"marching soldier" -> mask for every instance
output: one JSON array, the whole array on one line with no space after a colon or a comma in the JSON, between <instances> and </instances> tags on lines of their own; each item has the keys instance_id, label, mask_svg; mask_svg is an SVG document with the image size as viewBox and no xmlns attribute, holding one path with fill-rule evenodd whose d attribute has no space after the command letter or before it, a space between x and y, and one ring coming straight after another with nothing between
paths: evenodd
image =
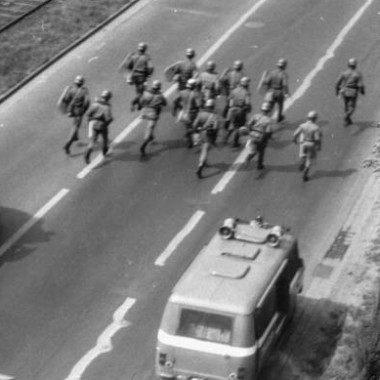
<instances>
[{"instance_id":1,"label":"marching soldier","mask_svg":"<svg viewBox=\"0 0 380 380\"><path fill-rule=\"evenodd\" d=\"M184 126L185 130L185 138L187 142L189 148L193 148L193 142L192 138L193 130L193 123L197 115L202 103L202 98L200 92L197 90L196 85L197 83L195 79L189 79L187 82L186 88L178 93L173 102L173 106L172 111L173 116L177 116L177 122Z\"/></svg>"},{"instance_id":2,"label":"marching soldier","mask_svg":"<svg viewBox=\"0 0 380 380\"><path fill-rule=\"evenodd\" d=\"M148 45L144 42L140 42L137 48L137 52L130 53L126 56L124 60L120 66L120 69L126 72L126 80L128 84L136 86L135 87L136 96L131 103L131 110L134 111L135 107L139 105L139 100L145 89L145 83L149 77L153 74L154 69L152 64L150 55L147 53Z\"/></svg>"},{"instance_id":3,"label":"marching soldier","mask_svg":"<svg viewBox=\"0 0 380 380\"><path fill-rule=\"evenodd\" d=\"M143 158L146 154L145 149L150 142L154 140L154 130L156 126L159 119L162 108L167 105L167 101L161 91L161 82L158 80L154 80L151 87L151 90L145 90L140 100L140 105L142 108L142 118L148 121L147 122L143 143L140 148L140 153Z\"/></svg>"},{"instance_id":4,"label":"marching soldier","mask_svg":"<svg viewBox=\"0 0 380 380\"><path fill-rule=\"evenodd\" d=\"M101 136L103 141L102 152L105 157L108 152L108 136L109 126L113 119L110 101L112 94L109 90L104 90L102 93L100 98L96 98L90 107L87 115L89 123L89 128L91 136L91 140L84 156L85 163L88 164L90 163L90 157L93 149L97 141L99 136Z\"/></svg>"},{"instance_id":5,"label":"marching soldier","mask_svg":"<svg viewBox=\"0 0 380 380\"><path fill-rule=\"evenodd\" d=\"M198 75L198 69L196 64L194 60L195 56L195 50L189 47L186 51L186 60L176 62L176 63L170 66L165 69L165 76L168 81L172 81L177 82L178 85L177 90L180 91L186 89L186 84L189 79L194 78Z\"/></svg>"},{"instance_id":6,"label":"marching soldier","mask_svg":"<svg viewBox=\"0 0 380 380\"><path fill-rule=\"evenodd\" d=\"M282 58L278 60L277 69L270 71L264 80L263 85L265 87L266 93L264 98L271 106L271 113L277 103L277 121L280 122L284 120L283 109L285 98L289 96L288 79L288 75L286 71L287 63L285 59Z\"/></svg>"},{"instance_id":7,"label":"marching soldier","mask_svg":"<svg viewBox=\"0 0 380 380\"><path fill-rule=\"evenodd\" d=\"M248 154L246 158L246 165L258 154L257 165L257 169L261 170L264 169L264 156L268 141L271 137L273 132L273 122L270 116L271 106L268 102L264 102L261 107L261 113L253 115L247 124L248 134L249 137L246 145L248 149Z\"/></svg>"},{"instance_id":8,"label":"marching soldier","mask_svg":"<svg viewBox=\"0 0 380 380\"><path fill-rule=\"evenodd\" d=\"M299 126L293 135L293 140L295 144L299 143L300 147L299 154L300 159L300 163L299 170L303 172L303 181L309 181L309 171L311 166L315 161L317 155L317 151L321 150L322 144L322 132L320 127L316 123L318 116L315 111L310 111L307 116L307 121Z\"/></svg>"},{"instance_id":9,"label":"marching soldier","mask_svg":"<svg viewBox=\"0 0 380 380\"><path fill-rule=\"evenodd\" d=\"M233 147L239 147L239 128L245 125L247 121L247 116L251 109L251 95L249 89L249 83L250 81L248 77L242 77L240 80L239 85L235 88L232 91L229 98L229 108L227 116L227 132L224 139L224 143L227 144L230 135L234 133L233 143Z\"/></svg>"},{"instance_id":10,"label":"marching soldier","mask_svg":"<svg viewBox=\"0 0 380 380\"><path fill-rule=\"evenodd\" d=\"M73 119L73 126L69 136L69 138L63 148L66 154L69 155L70 153L70 148L73 142L79 140L79 131L82 121L83 117L87 110L90 104L89 95L88 89L84 85L85 80L83 76L79 75L75 78L73 85L66 87L59 100L58 105L62 112L66 114Z\"/></svg>"},{"instance_id":11,"label":"marching soldier","mask_svg":"<svg viewBox=\"0 0 380 380\"><path fill-rule=\"evenodd\" d=\"M199 134L199 140L201 144L201 150L200 154L198 167L196 173L199 178L202 178L202 173L203 169L207 164L207 158L210 147L215 144L219 126L219 122L218 117L214 110L215 104L213 99L208 99L205 104L205 110L200 111L197 116L193 124L194 131Z\"/></svg>"},{"instance_id":12,"label":"marching soldier","mask_svg":"<svg viewBox=\"0 0 380 380\"><path fill-rule=\"evenodd\" d=\"M216 71L216 65L214 61L208 61L206 65L206 70L200 73L197 79L198 79L200 87L203 97L203 105L209 99L215 99L218 94L219 94L220 86L218 73Z\"/></svg>"},{"instance_id":13,"label":"marching soldier","mask_svg":"<svg viewBox=\"0 0 380 380\"><path fill-rule=\"evenodd\" d=\"M221 90L220 88L221 95L225 95L228 98L233 90L240 84L240 80L245 76L243 69L243 62L237 59L234 63L232 68L227 68L221 75L220 80L220 84ZM226 105L223 110L223 117L226 118L228 113L229 104L226 101Z\"/></svg>"},{"instance_id":14,"label":"marching soldier","mask_svg":"<svg viewBox=\"0 0 380 380\"><path fill-rule=\"evenodd\" d=\"M356 108L357 99L360 94L365 95L365 88L363 82L362 74L356 69L357 65L357 62L355 58L348 59L348 69L341 73L336 83L335 89L337 96L342 96L344 103L344 109L345 113L344 120L344 127L352 124L351 116L352 116Z\"/></svg>"}]
</instances>

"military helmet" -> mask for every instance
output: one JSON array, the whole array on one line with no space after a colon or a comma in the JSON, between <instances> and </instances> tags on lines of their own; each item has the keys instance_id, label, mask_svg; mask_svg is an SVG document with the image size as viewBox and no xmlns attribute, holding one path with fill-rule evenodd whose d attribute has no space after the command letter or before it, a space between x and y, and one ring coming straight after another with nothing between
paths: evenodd
<instances>
[{"instance_id":1,"label":"military helmet","mask_svg":"<svg viewBox=\"0 0 380 380\"><path fill-rule=\"evenodd\" d=\"M145 42L140 42L138 45L138 51L144 53L147 49L148 46L147 45Z\"/></svg>"},{"instance_id":2,"label":"military helmet","mask_svg":"<svg viewBox=\"0 0 380 380\"><path fill-rule=\"evenodd\" d=\"M78 85L82 85L83 84L85 80L83 76L82 75L78 75L78 77L77 75L74 81L74 83Z\"/></svg>"},{"instance_id":3,"label":"military helmet","mask_svg":"<svg viewBox=\"0 0 380 380\"><path fill-rule=\"evenodd\" d=\"M101 94L101 98L105 100L109 100L112 96L112 94L110 90L103 90Z\"/></svg>"},{"instance_id":4,"label":"military helmet","mask_svg":"<svg viewBox=\"0 0 380 380\"><path fill-rule=\"evenodd\" d=\"M287 63L286 59L282 58L280 58L277 63L277 67L284 69L286 68L287 64Z\"/></svg>"},{"instance_id":5,"label":"military helmet","mask_svg":"<svg viewBox=\"0 0 380 380\"><path fill-rule=\"evenodd\" d=\"M151 89L152 88L154 90L160 90L161 88L161 82L158 80L154 80L152 83Z\"/></svg>"},{"instance_id":6,"label":"military helmet","mask_svg":"<svg viewBox=\"0 0 380 380\"><path fill-rule=\"evenodd\" d=\"M190 89L194 89L196 84L196 80L192 78L191 78L187 80L186 87Z\"/></svg>"},{"instance_id":7,"label":"military helmet","mask_svg":"<svg viewBox=\"0 0 380 380\"><path fill-rule=\"evenodd\" d=\"M312 110L313 111L309 111L308 115L307 113L307 117L310 121L311 120L315 121L318 117L318 115L316 111Z\"/></svg>"},{"instance_id":8,"label":"military helmet","mask_svg":"<svg viewBox=\"0 0 380 380\"><path fill-rule=\"evenodd\" d=\"M186 57L193 58L195 55L195 50L191 48L187 48L186 51Z\"/></svg>"},{"instance_id":9,"label":"military helmet","mask_svg":"<svg viewBox=\"0 0 380 380\"><path fill-rule=\"evenodd\" d=\"M269 112L271 110L271 106L269 102L264 102L261 106L261 111L265 112Z\"/></svg>"},{"instance_id":10,"label":"military helmet","mask_svg":"<svg viewBox=\"0 0 380 380\"><path fill-rule=\"evenodd\" d=\"M234 69L239 71L243 69L243 62L239 60L236 60L234 63L233 67Z\"/></svg>"},{"instance_id":11,"label":"military helmet","mask_svg":"<svg viewBox=\"0 0 380 380\"><path fill-rule=\"evenodd\" d=\"M356 68L357 64L357 60L354 58L350 58L348 61L348 67L352 68Z\"/></svg>"},{"instance_id":12,"label":"military helmet","mask_svg":"<svg viewBox=\"0 0 380 380\"><path fill-rule=\"evenodd\" d=\"M208 71L212 71L215 70L216 65L214 61L211 60L207 62L206 67Z\"/></svg>"},{"instance_id":13,"label":"military helmet","mask_svg":"<svg viewBox=\"0 0 380 380\"><path fill-rule=\"evenodd\" d=\"M240 85L246 87L248 86L250 82L250 78L249 78L245 76L246 77L242 77L240 80Z\"/></svg>"},{"instance_id":14,"label":"military helmet","mask_svg":"<svg viewBox=\"0 0 380 380\"><path fill-rule=\"evenodd\" d=\"M214 100L212 99L208 99L205 104L205 107L208 108L214 108L215 104Z\"/></svg>"}]
</instances>

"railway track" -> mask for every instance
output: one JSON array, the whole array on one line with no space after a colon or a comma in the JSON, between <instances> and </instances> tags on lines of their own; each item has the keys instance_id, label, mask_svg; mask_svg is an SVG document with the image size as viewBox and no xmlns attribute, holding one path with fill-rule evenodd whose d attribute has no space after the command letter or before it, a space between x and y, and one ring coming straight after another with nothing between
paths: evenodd
<instances>
[{"instance_id":1,"label":"railway track","mask_svg":"<svg viewBox=\"0 0 380 380\"><path fill-rule=\"evenodd\" d=\"M0 0L0 33L6 30L16 24L21 20L30 14L36 11L47 4L53 0Z\"/></svg>"}]
</instances>

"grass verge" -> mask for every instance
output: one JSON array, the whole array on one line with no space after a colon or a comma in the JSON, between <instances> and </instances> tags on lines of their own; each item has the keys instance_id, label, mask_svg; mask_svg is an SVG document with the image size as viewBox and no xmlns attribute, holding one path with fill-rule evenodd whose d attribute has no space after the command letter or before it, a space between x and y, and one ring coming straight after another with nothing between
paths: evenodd
<instances>
[{"instance_id":1,"label":"grass verge","mask_svg":"<svg viewBox=\"0 0 380 380\"><path fill-rule=\"evenodd\" d=\"M0 96L16 85L41 66L46 63L61 51L103 22L113 14L129 3L131 0L55 0L1 34L0 47L1 54L0 59Z\"/></svg>"}]
</instances>

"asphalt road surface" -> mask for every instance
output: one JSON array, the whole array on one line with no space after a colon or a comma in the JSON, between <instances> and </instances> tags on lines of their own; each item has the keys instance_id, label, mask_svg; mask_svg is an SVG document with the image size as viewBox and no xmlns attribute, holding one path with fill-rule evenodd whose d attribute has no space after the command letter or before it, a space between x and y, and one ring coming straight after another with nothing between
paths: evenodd
<instances>
[{"instance_id":1,"label":"asphalt road surface","mask_svg":"<svg viewBox=\"0 0 380 380\"><path fill-rule=\"evenodd\" d=\"M200 249L210 238L224 218L234 216L251 219L260 213L267 221L288 225L300 240L301 253L307 265L306 288L312 280L314 269L346 219L368 176L360 167L377 133L374 121L378 119L380 54L378 38L379 6L376 1L350 0L264 0L258 1L143 0L110 26L71 53L0 107L0 198L1 208L0 327L0 374L23 380L104 379L151 379L153 375L156 333L165 301L173 285ZM146 41L156 69L154 78L163 79L163 68L183 57L186 47L193 47L201 64L212 58L220 71L241 58L255 90L263 70L273 68L280 57L287 58L292 96L287 103L286 120L267 150L265 171L258 173L254 164L244 168L236 162L242 151L222 146L212 150L205 178L200 181L195 175L199 151L186 149L182 131L168 111L164 112L157 128L157 142L149 148L149 156L141 161L138 150L144 127L128 109L133 93L116 69L126 53L133 50L139 41ZM56 102L62 90L78 74L84 74L92 97L105 88L112 89L115 120L111 127L111 138L119 137L110 157L86 167L83 160L84 146L73 146L71 158L65 155L62 148L70 129L70 121L58 112ZM311 108L318 111L324 132L324 144L310 183L303 183L297 168L298 148L292 143L291 134ZM358 59L368 92L359 102L354 125L344 129L342 123L342 103L334 94L334 81L352 56ZM262 98L254 93L254 109L258 111ZM86 142L86 132L83 128L81 138Z\"/></svg>"}]
</instances>

